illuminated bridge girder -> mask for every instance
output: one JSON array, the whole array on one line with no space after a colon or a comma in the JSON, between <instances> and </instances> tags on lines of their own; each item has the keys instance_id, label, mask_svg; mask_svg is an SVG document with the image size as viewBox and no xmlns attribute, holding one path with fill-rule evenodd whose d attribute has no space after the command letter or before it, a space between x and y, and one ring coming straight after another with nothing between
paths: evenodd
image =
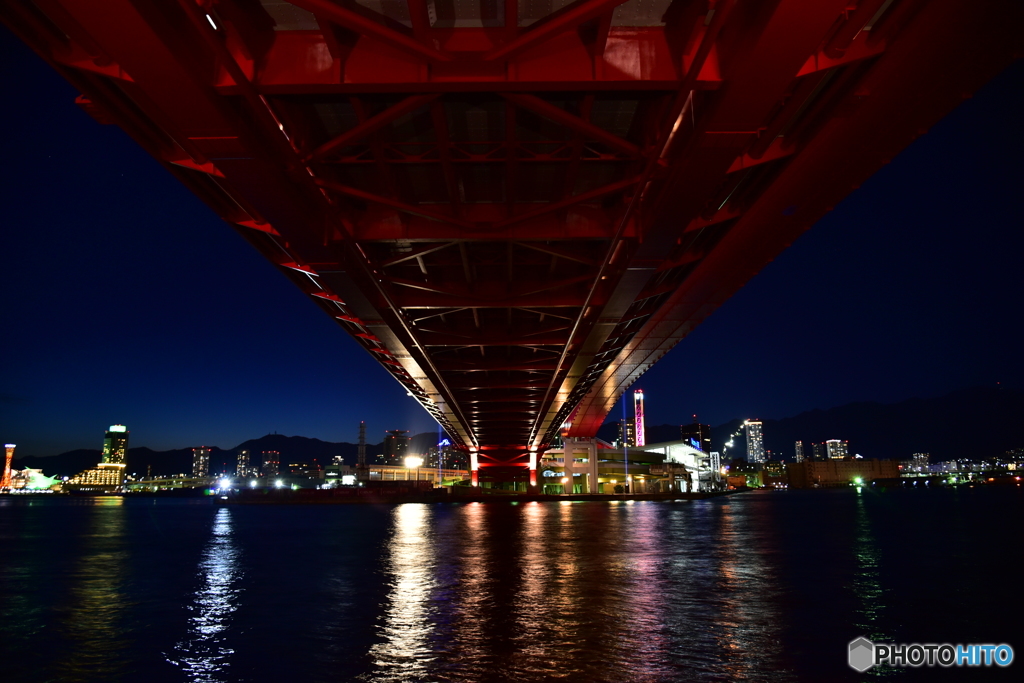
<instances>
[{"instance_id":1,"label":"illuminated bridge girder","mask_svg":"<svg viewBox=\"0 0 1024 683\"><path fill-rule=\"evenodd\" d=\"M883 164L1022 51L1022 6L1013 0L767 0L741 3L734 0L579 0L541 17L533 4L434 3L433 19L424 0L382 4L366 0L291 0L291 4L253 0L1 0L0 17L83 93L77 103L101 123L117 123L286 274L409 391L483 467L505 472L529 463L528 450L543 451L564 425L570 436L591 437L627 387L786 246Z\"/></svg>"}]
</instances>

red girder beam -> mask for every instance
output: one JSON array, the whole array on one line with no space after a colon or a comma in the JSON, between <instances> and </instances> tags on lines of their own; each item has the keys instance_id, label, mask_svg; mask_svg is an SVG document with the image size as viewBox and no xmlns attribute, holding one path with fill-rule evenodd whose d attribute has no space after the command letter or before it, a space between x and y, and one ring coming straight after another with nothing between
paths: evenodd
<instances>
[{"instance_id":1,"label":"red girder beam","mask_svg":"<svg viewBox=\"0 0 1024 683\"><path fill-rule=\"evenodd\" d=\"M431 28L429 21L429 12L426 0L406 0L411 21L413 34L417 41L425 44L429 39Z\"/></svg>"},{"instance_id":2,"label":"red girder beam","mask_svg":"<svg viewBox=\"0 0 1024 683\"><path fill-rule=\"evenodd\" d=\"M384 43L397 49L432 61L445 62L453 60L451 56L427 46L408 36L350 10L330 0L288 0L293 4L314 14L326 17L340 25Z\"/></svg>"},{"instance_id":3,"label":"red girder beam","mask_svg":"<svg viewBox=\"0 0 1024 683\"><path fill-rule=\"evenodd\" d=\"M459 220L459 219L396 200L377 195L330 181L317 179L316 183L325 189L373 203L390 207L402 212L431 219L437 221L468 229L476 229L473 225Z\"/></svg>"},{"instance_id":4,"label":"red girder beam","mask_svg":"<svg viewBox=\"0 0 1024 683\"><path fill-rule=\"evenodd\" d=\"M632 177L621 181L615 182L599 188L555 202L551 203L512 217L494 224L494 229L504 228L510 225L526 221L582 203L602 197L606 195L625 190L641 181L641 177Z\"/></svg>"},{"instance_id":5,"label":"red girder beam","mask_svg":"<svg viewBox=\"0 0 1024 683\"><path fill-rule=\"evenodd\" d=\"M624 3L627 0L578 0L577 2L553 13L531 26L517 38L506 44L485 54L483 58L487 61L505 59L534 46L560 33L572 30L587 21L607 12Z\"/></svg>"},{"instance_id":6,"label":"red girder beam","mask_svg":"<svg viewBox=\"0 0 1024 683\"><path fill-rule=\"evenodd\" d=\"M886 0L858 0L857 7L840 27L825 46L824 51L826 55L834 59L841 57L857 35L867 23L879 10Z\"/></svg>"},{"instance_id":7,"label":"red girder beam","mask_svg":"<svg viewBox=\"0 0 1024 683\"><path fill-rule=\"evenodd\" d=\"M368 119L320 146L308 154L303 160L308 163L322 160L336 150L343 147L355 144L364 138L380 130L397 119L426 105L438 97L438 94L429 94L411 96Z\"/></svg>"},{"instance_id":8,"label":"red girder beam","mask_svg":"<svg viewBox=\"0 0 1024 683\"><path fill-rule=\"evenodd\" d=\"M639 158L643 154L638 146L611 133L575 115L532 95L515 93L500 93L503 97L520 107L531 111L580 133L586 138L600 142L633 158Z\"/></svg>"}]
</instances>

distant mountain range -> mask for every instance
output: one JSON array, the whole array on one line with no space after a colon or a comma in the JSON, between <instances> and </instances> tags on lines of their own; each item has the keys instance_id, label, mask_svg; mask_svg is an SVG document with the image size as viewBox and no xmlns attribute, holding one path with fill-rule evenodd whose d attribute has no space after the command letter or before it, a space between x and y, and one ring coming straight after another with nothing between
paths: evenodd
<instances>
[{"instance_id":1,"label":"distant mountain range","mask_svg":"<svg viewBox=\"0 0 1024 683\"><path fill-rule=\"evenodd\" d=\"M1021 429L1024 412L1024 393L1005 388L982 387L957 391L938 398L914 399L887 405L871 402L854 403L826 410L816 410L780 420L765 420L763 426L765 445L777 459L793 460L795 440L802 440L809 455L811 443L835 438L849 441L851 454L858 453L867 458L908 459L914 452L930 452L933 461L967 457L978 459L1001 455L1008 450L1024 447L1024 434ZM211 449L210 472L234 472L238 450L249 449L252 464L260 463L262 451L279 451L283 468L290 463L326 464L340 454L348 464L355 464L358 445L346 442L334 443L306 437L272 434L240 444L231 450ZM128 472L144 476L149 466L155 476L191 472L192 448L157 452L143 446L128 449ZM28 456L14 459L15 468L40 468L48 475L72 475L98 463L100 450L80 449L49 457ZM680 425L655 425L646 427L647 443L679 440ZM741 418L712 428L713 447L718 451L729 436L743 423ZM415 434L410 450L420 454L438 441L436 432ZM603 424L598 436L610 442L617 437L617 422ZM739 437L729 455L745 456L745 442ZM367 445L368 458L383 453L383 443Z\"/></svg>"}]
</instances>

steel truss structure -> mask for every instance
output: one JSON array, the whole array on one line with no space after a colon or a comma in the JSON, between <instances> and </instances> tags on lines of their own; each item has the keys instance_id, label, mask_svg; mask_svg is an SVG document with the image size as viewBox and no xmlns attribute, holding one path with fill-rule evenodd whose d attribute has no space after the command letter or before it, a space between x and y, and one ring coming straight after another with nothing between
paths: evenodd
<instances>
[{"instance_id":1,"label":"steel truss structure","mask_svg":"<svg viewBox=\"0 0 1024 683\"><path fill-rule=\"evenodd\" d=\"M894 155L1022 52L1021 2L1001 0L479 0L1 0L2 19L82 93L77 103L100 122L118 124L312 297L436 418L487 476L534 481L537 456L560 434L592 437L619 396L646 370L786 246Z\"/></svg>"}]
</instances>

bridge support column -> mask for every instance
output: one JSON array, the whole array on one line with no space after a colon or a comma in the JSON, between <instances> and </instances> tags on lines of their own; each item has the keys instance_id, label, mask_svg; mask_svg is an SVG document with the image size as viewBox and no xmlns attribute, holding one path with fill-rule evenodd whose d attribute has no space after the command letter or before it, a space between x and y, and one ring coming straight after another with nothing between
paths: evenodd
<instances>
[{"instance_id":1,"label":"bridge support column","mask_svg":"<svg viewBox=\"0 0 1024 683\"><path fill-rule=\"evenodd\" d=\"M536 448L531 446L529 458L529 486L528 490L532 494L537 492L537 476L538 454Z\"/></svg>"},{"instance_id":2,"label":"bridge support column","mask_svg":"<svg viewBox=\"0 0 1024 683\"><path fill-rule=\"evenodd\" d=\"M563 486L563 493L571 495L574 491L574 457L573 444L574 438L563 437L564 446L563 447L563 479L565 480Z\"/></svg>"},{"instance_id":3,"label":"bridge support column","mask_svg":"<svg viewBox=\"0 0 1024 683\"><path fill-rule=\"evenodd\" d=\"M471 486L475 487L479 487L479 464L477 451L475 449L470 451Z\"/></svg>"},{"instance_id":4,"label":"bridge support column","mask_svg":"<svg viewBox=\"0 0 1024 683\"><path fill-rule=\"evenodd\" d=\"M567 486L571 486L574 481L574 473L576 469L575 458L580 451L585 451L586 463L580 468L585 477L581 482L581 488L584 493L598 493L598 467L596 438L585 438L563 437L564 448L563 455L565 474L569 479ZM565 492L572 492L571 487Z\"/></svg>"}]
</instances>

